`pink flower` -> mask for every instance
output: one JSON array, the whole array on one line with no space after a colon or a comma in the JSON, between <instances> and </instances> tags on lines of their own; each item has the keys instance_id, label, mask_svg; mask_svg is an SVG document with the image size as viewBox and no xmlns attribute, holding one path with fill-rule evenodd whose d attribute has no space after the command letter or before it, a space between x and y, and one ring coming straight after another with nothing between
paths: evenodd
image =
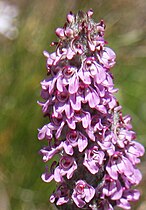
<instances>
[{"instance_id":1,"label":"pink flower","mask_svg":"<svg viewBox=\"0 0 146 210\"><path fill-rule=\"evenodd\" d=\"M104 47L104 49L101 54L102 55L98 56L100 60L100 61L106 68L110 68L114 66L115 62L116 55L115 54L113 50L108 47Z\"/></svg>"},{"instance_id":2,"label":"pink flower","mask_svg":"<svg viewBox=\"0 0 146 210\"><path fill-rule=\"evenodd\" d=\"M63 183L59 185L55 193L52 194L50 198L50 202L52 203L56 202L56 205L62 205L68 202L69 200L69 190L66 184L64 183Z\"/></svg>"},{"instance_id":3,"label":"pink flower","mask_svg":"<svg viewBox=\"0 0 146 210\"><path fill-rule=\"evenodd\" d=\"M63 180L63 178L62 177L66 175L68 180L69 179L73 176L74 171L77 169L77 165L74 158L69 156L64 156L60 159L59 163L59 167L58 165L54 171L54 180L57 182L62 182Z\"/></svg>"},{"instance_id":4,"label":"pink flower","mask_svg":"<svg viewBox=\"0 0 146 210\"><path fill-rule=\"evenodd\" d=\"M123 194L123 197L121 199L117 200L117 206L122 208L125 209L131 209L130 203L128 203L132 201L136 201L138 200L140 196L140 192L137 190L125 190Z\"/></svg>"},{"instance_id":5,"label":"pink flower","mask_svg":"<svg viewBox=\"0 0 146 210\"><path fill-rule=\"evenodd\" d=\"M91 201L95 194L95 189L84 181L82 180L78 180L76 183L75 187L73 191L72 198L75 203L79 208L83 208L86 204L87 203L89 203Z\"/></svg>"},{"instance_id":6,"label":"pink flower","mask_svg":"<svg viewBox=\"0 0 146 210\"><path fill-rule=\"evenodd\" d=\"M99 150L100 149L96 146L93 146L93 147L85 151L85 156L84 160L83 165L87 167L87 168L92 174L96 174L99 170L99 169L103 163L104 157L104 152Z\"/></svg>"},{"instance_id":7,"label":"pink flower","mask_svg":"<svg viewBox=\"0 0 146 210\"><path fill-rule=\"evenodd\" d=\"M87 147L88 143L87 137L85 137L82 133L77 131L71 130L67 135L63 145L65 152L69 155L73 155L74 151L73 149L74 147L78 147L79 152L83 152L83 150Z\"/></svg>"},{"instance_id":8,"label":"pink flower","mask_svg":"<svg viewBox=\"0 0 146 210\"><path fill-rule=\"evenodd\" d=\"M136 177L137 179L137 180L141 179L141 174L138 173L137 169L135 169L135 168L132 164L130 160L122 155L118 152L115 152L115 153L110 159L107 164L106 169L109 175L112 179L117 180L119 178L119 174L123 174L129 179L131 179L131 182L135 182Z\"/></svg>"},{"instance_id":9,"label":"pink flower","mask_svg":"<svg viewBox=\"0 0 146 210\"><path fill-rule=\"evenodd\" d=\"M106 176L105 181L105 183L102 190L103 198L103 199L107 197L110 197L111 200L118 200L122 197L123 193L123 189L121 184L119 180L114 180L108 176Z\"/></svg>"},{"instance_id":10,"label":"pink flower","mask_svg":"<svg viewBox=\"0 0 146 210\"><path fill-rule=\"evenodd\" d=\"M59 145L55 145L54 143L54 146L49 146L45 147L40 150L40 153L43 157L43 161L46 162L51 159L54 155L60 152L63 146L63 142L59 143Z\"/></svg>"}]
</instances>

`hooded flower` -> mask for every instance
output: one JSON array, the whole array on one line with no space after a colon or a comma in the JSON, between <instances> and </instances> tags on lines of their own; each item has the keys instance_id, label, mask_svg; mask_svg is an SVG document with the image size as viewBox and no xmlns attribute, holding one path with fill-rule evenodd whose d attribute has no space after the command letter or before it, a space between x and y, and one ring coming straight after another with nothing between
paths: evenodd
<instances>
[{"instance_id":1,"label":"hooded flower","mask_svg":"<svg viewBox=\"0 0 146 210\"><path fill-rule=\"evenodd\" d=\"M79 208L83 208L86 204L87 203L89 203L94 196L95 192L95 189L84 181L82 180L78 180L76 183L75 187L73 191L72 198L75 203Z\"/></svg>"},{"instance_id":2,"label":"hooded flower","mask_svg":"<svg viewBox=\"0 0 146 210\"><path fill-rule=\"evenodd\" d=\"M63 146L65 151L68 155L73 155L74 151L74 149L72 148L77 147L78 147L79 152L81 152L85 149L88 144L88 141L86 136L85 136L80 132L73 130L72 130L69 132L68 133L66 137L66 141L65 139Z\"/></svg>"},{"instance_id":3,"label":"hooded flower","mask_svg":"<svg viewBox=\"0 0 146 210\"><path fill-rule=\"evenodd\" d=\"M104 154L105 155L103 151L100 151L98 147L96 146L93 147L85 151L85 156L84 160L83 165L87 167L87 168L92 174L96 174L99 170L99 169L103 163L104 158Z\"/></svg>"},{"instance_id":4,"label":"hooded flower","mask_svg":"<svg viewBox=\"0 0 146 210\"><path fill-rule=\"evenodd\" d=\"M65 175L66 175L68 180L69 179L73 176L74 171L77 169L77 165L74 158L69 156L63 156L60 160L59 162L59 166L55 168L57 169L54 170L54 178L56 182L60 182L64 179L61 178Z\"/></svg>"},{"instance_id":5,"label":"hooded flower","mask_svg":"<svg viewBox=\"0 0 146 210\"><path fill-rule=\"evenodd\" d=\"M57 145L56 142L54 145L43 147L40 151L41 156L42 155L44 163L45 162L46 162L51 159L54 155L60 152L63 146L63 142L59 143L59 141Z\"/></svg>"},{"instance_id":6,"label":"hooded flower","mask_svg":"<svg viewBox=\"0 0 146 210\"><path fill-rule=\"evenodd\" d=\"M111 178L114 178L112 179L117 180L120 174L124 174L127 177L132 177L134 173L136 175L135 173L136 171L135 167L133 166L130 160L122 155L118 152L114 152L116 153L111 157L109 162L107 164L106 169Z\"/></svg>"},{"instance_id":7,"label":"hooded flower","mask_svg":"<svg viewBox=\"0 0 146 210\"><path fill-rule=\"evenodd\" d=\"M64 183L63 183L59 185L56 191L56 192L53 193L50 198L50 202L52 203L56 202L57 205L62 205L68 202L69 200L69 190L66 184Z\"/></svg>"},{"instance_id":8,"label":"hooded flower","mask_svg":"<svg viewBox=\"0 0 146 210\"><path fill-rule=\"evenodd\" d=\"M133 201L137 201L139 199L140 195L139 191L137 190L125 190L121 199L117 200L117 206L122 208L125 209L131 209L130 203L129 202Z\"/></svg>"},{"instance_id":9,"label":"hooded flower","mask_svg":"<svg viewBox=\"0 0 146 210\"><path fill-rule=\"evenodd\" d=\"M106 176L104 185L102 191L103 194L103 198L109 197L112 200L119 200L122 196L123 192L123 188L119 180L114 180L108 176Z\"/></svg>"}]
</instances>

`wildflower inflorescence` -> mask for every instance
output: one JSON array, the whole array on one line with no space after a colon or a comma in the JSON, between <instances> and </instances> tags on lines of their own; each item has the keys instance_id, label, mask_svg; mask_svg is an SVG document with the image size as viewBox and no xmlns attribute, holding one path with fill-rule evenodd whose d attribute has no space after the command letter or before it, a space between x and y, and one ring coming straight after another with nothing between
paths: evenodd
<instances>
[{"instance_id":1,"label":"wildflower inflorescence","mask_svg":"<svg viewBox=\"0 0 146 210\"><path fill-rule=\"evenodd\" d=\"M43 126L39 131L38 140L46 139L46 144L40 151L44 162L47 162L56 155L60 156L58 161L57 157L50 167L46 166L46 171L42 175L42 179L46 182L54 180L58 183L56 191L50 196L50 202L55 203L58 209L73 209L112 210L116 206L126 209L131 209L129 201L134 201L138 200L140 194L138 190L131 188L140 182L142 177L140 172L135 166L140 162L139 157L144 154L144 149L142 145L135 141L136 137L135 133L132 128L130 115L123 116L122 109L114 95L118 90L114 88L113 77L110 70L114 65L116 56L111 48L104 46L108 43L104 40L105 25L102 19L99 23L95 23L92 18L93 12L94 11L90 10L86 13L79 11L75 16L71 11L67 16L67 21L63 28L56 29L56 34L59 38L59 42L54 42L50 45L56 46L56 51L50 54L44 50L48 75L48 78L41 82L42 90L41 95L44 100L43 102L38 102L41 106L44 114L48 119L49 123Z\"/></svg>"}]
</instances>

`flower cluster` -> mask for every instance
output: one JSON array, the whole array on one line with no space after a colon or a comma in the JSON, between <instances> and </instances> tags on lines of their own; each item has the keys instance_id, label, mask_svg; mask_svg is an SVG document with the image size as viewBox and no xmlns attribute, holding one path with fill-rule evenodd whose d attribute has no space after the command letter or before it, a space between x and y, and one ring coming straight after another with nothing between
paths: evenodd
<instances>
[{"instance_id":1,"label":"flower cluster","mask_svg":"<svg viewBox=\"0 0 146 210\"><path fill-rule=\"evenodd\" d=\"M63 28L56 29L56 34L59 38L59 42L54 42L50 45L56 46L56 51L50 54L45 51L46 62L48 78L41 82L42 90L41 95L44 100L43 102L38 102L41 107L44 114L48 119L49 123L45 125L39 130L38 137L39 140L46 139L46 144L40 151L44 162L47 162L57 154L59 158L51 164L51 167L46 167L46 172L42 174L42 178L45 182L49 182L54 179L58 184L56 191L51 195L50 200L53 204L54 202L59 209L74 209L84 209L113 210L116 205L124 209L130 209L130 201L137 201L140 195L138 190L131 188L140 182L142 177L140 172L135 166L140 162L139 158L144 154L144 149L142 145L135 141L136 137L135 133L132 128L130 115L122 116L122 108L117 101L114 94L118 90L114 88L113 77L110 70L114 65L116 56L111 48L104 46L108 43L104 40L105 23L101 20L98 24L92 20L93 11L89 10L86 14L80 10L76 16L70 12L67 16L67 21Z\"/></svg>"}]
</instances>

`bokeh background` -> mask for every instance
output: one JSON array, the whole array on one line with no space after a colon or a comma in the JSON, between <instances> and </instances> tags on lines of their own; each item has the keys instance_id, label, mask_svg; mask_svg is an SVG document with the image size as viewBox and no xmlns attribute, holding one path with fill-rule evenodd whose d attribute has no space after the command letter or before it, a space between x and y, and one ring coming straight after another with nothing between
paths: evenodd
<instances>
[{"instance_id":1,"label":"bokeh background","mask_svg":"<svg viewBox=\"0 0 146 210\"><path fill-rule=\"evenodd\" d=\"M137 134L137 140L146 146L146 0L79 0L12 0L10 1L0 1L0 113L0 210L50 210L54 208L48 202L49 197L54 187L54 183L49 184L43 183L40 177L45 167L38 153L43 144L37 140L37 128L42 126L46 122L41 113L41 109L36 103L40 98L40 82L46 75L45 60L41 52L45 49L50 52L55 50L48 45L57 39L54 32L56 28L64 25L66 15L70 10L75 13L79 10L86 11L92 7L94 11L94 19L98 21L103 18L107 26L105 36L109 46L117 53L117 62L113 72L115 80L115 85L119 90L117 97L123 107L124 114L130 114L133 119L133 127ZM139 166L143 174L143 180L138 188L139 188L142 194L139 202L133 205L132 210L146 210L146 158L142 157L142 162Z\"/></svg>"}]
</instances>

